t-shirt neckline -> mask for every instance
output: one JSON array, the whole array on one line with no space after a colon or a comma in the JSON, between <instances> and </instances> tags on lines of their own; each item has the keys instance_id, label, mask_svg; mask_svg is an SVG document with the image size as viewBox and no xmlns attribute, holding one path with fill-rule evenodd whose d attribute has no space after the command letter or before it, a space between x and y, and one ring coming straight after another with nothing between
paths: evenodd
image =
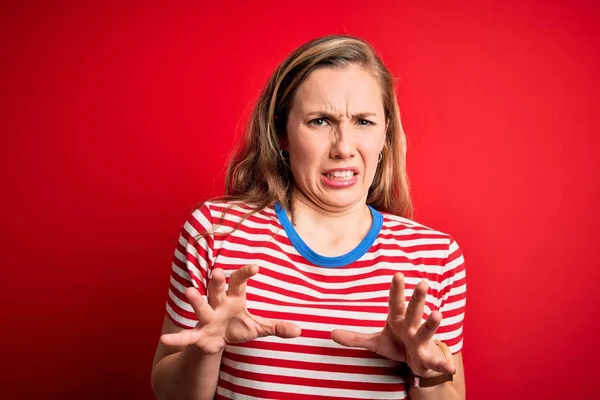
<instances>
[{"instance_id":1,"label":"t-shirt neckline","mask_svg":"<svg viewBox=\"0 0 600 400\"><path fill-rule=\"evenodd\" d=\"M368 205L372 218L372 224L366 236L354 249L347 253L342 255L333 257L320 255L310 248L299 235L289 219L285 210L279 203L275 203L274 208L275 212L290 241L294 247L305 259L314 264L323 267L328 267L333 268L346 266L356 261L366 254L375 241L381 230L383 223L383 218L382 214L369 205Z\"/></svg>"}]
</instances>

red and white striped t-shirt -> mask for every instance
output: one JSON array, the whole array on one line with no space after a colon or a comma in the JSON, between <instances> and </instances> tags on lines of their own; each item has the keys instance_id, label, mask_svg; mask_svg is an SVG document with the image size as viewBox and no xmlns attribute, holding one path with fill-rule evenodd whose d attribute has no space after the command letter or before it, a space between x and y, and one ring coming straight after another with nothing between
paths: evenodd
<instances>
[{"instance_id":1,"label":"red and white striped t-shirt","mask_svg":"<svg viewBox=\"0 0 600 400\"><path fill-rule=\"evenodd\" d=\"M212 268L222 268L228 280L232 272L247 264L259 264L260 272L247 283L247 308L254 315L297 323L302 330L301 336L294 339L268 337L241 344L227 345L223 354L216 398L249 399L401 399L407 396L402 378L397 373L398 362L386 359L367 350L343 347L332 341L330 334L333 329L340 328L368 333L380 331L385 324L388 308L388 296L393 274L400 270L405 276L405 295L408 302L417 283L425 279L430 287L426 300L424 319L432 310L439 309L444 317L435 337L445 342L454 354L461 350L466 291L465 269L461 250L451 236L431 229L404 218L371 209L373 220L371 229L361 244L348 254L338 257L324 257L311 250L296 233L284 210L277 205L263 210L244 221L233 233L224 236L213 234L199 238L197 234L211 230L228 204L206 203L190 215L183 227L175 254L166 309L169 316L177 324L186 328L195 327L197 320L184 295L185 288L194 285L204 296ZM226 215L217 232L229 232L250 208L237 203Z\"/></svg>"}]
</instances>

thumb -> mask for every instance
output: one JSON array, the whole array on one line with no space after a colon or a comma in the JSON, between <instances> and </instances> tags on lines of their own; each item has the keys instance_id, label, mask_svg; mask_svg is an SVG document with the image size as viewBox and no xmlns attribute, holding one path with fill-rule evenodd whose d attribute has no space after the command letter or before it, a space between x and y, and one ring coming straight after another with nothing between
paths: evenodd
<instances>
[{"instance_id":1,"label":"thumb","mask_svg":"<svg viewBox=\"0 0 600 400\"><path fill-rule=\"evenodd\" d=\"M199 330L195 329L188 329L176 333L172 333L164 334L160 337L160 341L167 346L172 346L183 347L189 345L194 344L200 340L202 336L202 334Z\"/></svg>"},{"instance_id":2,"label":"thumb","mask_svg":"<svg viewBox=\"0 0 600 400\"><path fill-rule=\"evenodd\" d=\"M377 347L377 338L380 333L369 333L371 334L360 333L352 331L340 329L334 329L331 333L331 337L333 341L343 346L352 347L363 348L376 353Z\"/></svg>"},{"instance_id":3,"label":"thumb","mask_svg":"<svg viewBox=\"0 0 600 400\"><path fill-rule=\"evenodd\" d=\"M294 338L300 336L301 332L301 328L297 325L290 322L282 321L277 321L274 325L274 330L272 334L279 337L284 338Z\"/></svg>"},{"instance_id":4,"label":"thumb","mask_svg":"<svg viewBox=\"0 0 600 400\"><path fill-rule=\"evenodd\" d=\"M262 329L262 334L259 336L276 336L282 338L295 338L301 335L301 328L297 325L293 323L285 321L281 321L275 320L254 316L255 320L260 326Z\"/></svg>"}]
</instances>

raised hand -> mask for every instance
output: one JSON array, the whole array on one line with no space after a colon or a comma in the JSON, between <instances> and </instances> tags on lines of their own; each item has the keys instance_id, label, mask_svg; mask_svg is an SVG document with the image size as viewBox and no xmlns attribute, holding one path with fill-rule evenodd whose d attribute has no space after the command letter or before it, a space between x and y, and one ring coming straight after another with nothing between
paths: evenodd
<instances>
[{"instance_id":1,"label":"raised hand","mask_svg":"<svg viewBox=\"0 0 600 400\"><path fill-rule=\"evenodd\" d=\"M196 288L188 288L185 294L199 321L195 328L183 330L176 333L165 334L161 336L162 343L168 346L182 346L194 345L202 352L206 354L219 353L227 343L239 343L253 340L260 337L269 336L277 336L283 338L291 338L298 337L301 332L300 328L293 323L268 319L252 315L248 311L246 301L246 287L248 279L257 274L259 270L258 265L247 265L232 273L227 292L225 290L225 276L221 268L213 270L212 277L207 288L208 304Z\"/></svg>"},{"instance_id":2,"label":"raised hand","mask_svg":"<svg viewBox=\"0 0 600 400\"><path fill-rule=\"evenodd\" d=\"M377 353L387 358L407 363L415 375L422 377L433 377L442 373L454 374L456 369L451 359L447 361L432 339L442 320L442 314L438 311L432 311L425 323L421 323L428 286L426 282L422 281L417 285L407 307L405 301L403 274L397 272L393 278L389 298L388 316L383 330L377 333L367 334L337 329L332 332L332 339L339 344L350 347L360 347Z\"/></svg>"}]
</instances>

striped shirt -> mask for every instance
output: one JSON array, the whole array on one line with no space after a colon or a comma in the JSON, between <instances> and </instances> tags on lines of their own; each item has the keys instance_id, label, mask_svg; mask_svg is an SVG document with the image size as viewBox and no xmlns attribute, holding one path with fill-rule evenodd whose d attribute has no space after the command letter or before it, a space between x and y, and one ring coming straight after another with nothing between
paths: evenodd
<instances>
[{"instance_id":1,"label":"striped shirt","mask_svg":"<svg viewBox=\"0 0 600 400\"><path fill-rule=\"evenodd\" d=\"M247 302L250 313L263 317L293 322L303 330L301 336L294 339L267 337L244 343L227 345L223 354L216 399L401 399L407 397L403 379L397 372L398 362L386 359L370 351L338 345L331 338L331 330L339 328L367 333L380 331L384 327L387 315L389 291L393 274L399 271L404 274L406 301L410 298L418 282L425 280L430 287L426 299L423 321L432 310L441 310L443 318L435 337L448 345L453 353L461 351L463 340L462 333L466 294L465 269L461 250L451 236L431 229L405 218L371 209L372 225L365 239L350 253L337 257L326 257L313 252L295 231L284 210L277 205L262 210L247 219L231 234L198 235L214 228L221 233L230 232L251 208L240 204L208 203L191 213L183 227L175 253L166 308L168 316L178 325L185 328L194 328L198 320L183 293L191 284L205 296L211 269L223 268L227 281L232 272L247 264L258 264L260 273L249 280L247 287ZM220 222L222 213L228 205L233 207Z\"/></svg>"}]
</instances>

